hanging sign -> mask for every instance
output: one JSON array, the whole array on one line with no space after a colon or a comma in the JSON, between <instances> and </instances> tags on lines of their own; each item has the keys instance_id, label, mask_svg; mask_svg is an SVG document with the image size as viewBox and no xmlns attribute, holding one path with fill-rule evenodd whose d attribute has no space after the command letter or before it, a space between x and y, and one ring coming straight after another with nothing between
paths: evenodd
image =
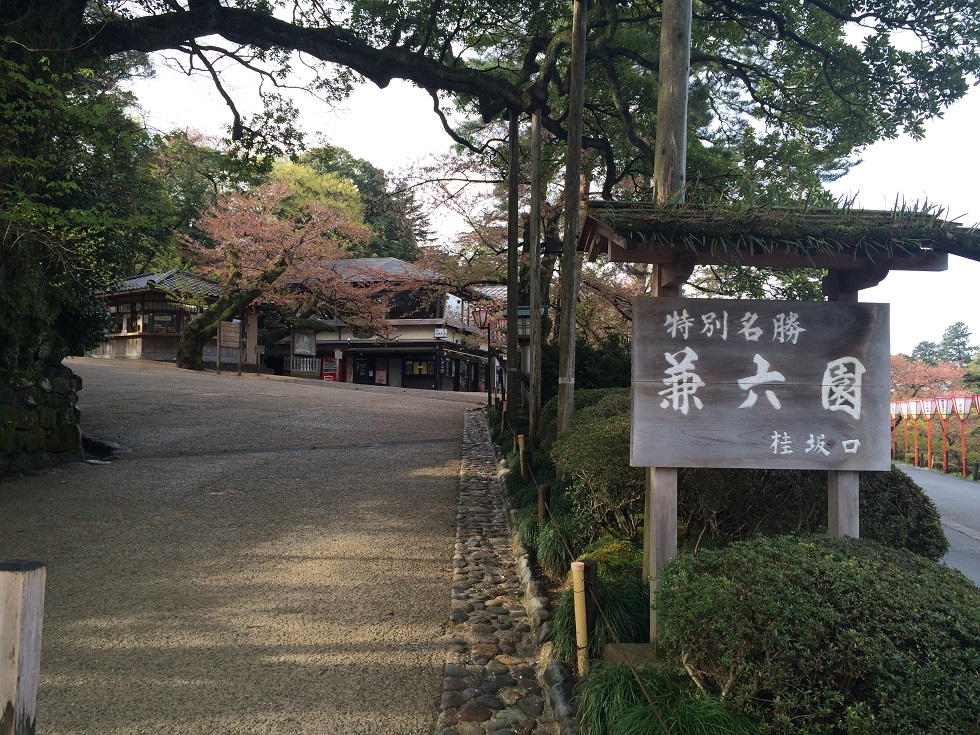
<instances>
[{"instance_id":1,"label":"hanging sign","mask_svg":"<svg viewBox=\"0 0 980 735\"><path fill-rule=\"evenodd\" d=\"M890 371L887 304L662 298L634 299L631 462L636 467L739 467L802 469L887 470L890 466Z\"/></svg>"}]
</instances>

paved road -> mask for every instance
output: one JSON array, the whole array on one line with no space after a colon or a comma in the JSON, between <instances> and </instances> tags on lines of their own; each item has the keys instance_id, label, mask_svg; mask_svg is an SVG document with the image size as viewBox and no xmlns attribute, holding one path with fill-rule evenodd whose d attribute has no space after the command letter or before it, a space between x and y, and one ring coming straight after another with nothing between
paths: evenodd
<instances>
[{"instance_id":1,"label":"paved road","mask_svg":"<svg viewBox=\"0 0 980 735\"><path fill-rule=\"evenodd\" d=\"M446 654L441 638L448 615L463 412L482 397L209 373L188 373L160 363L75 358L68 364L84 378L80 402L85 433L133 450L107 465L78 464L0 484L0 558L35 558L48 564L38 727L40 735L224 734L233 733L347 735L433 732Z\"/></svg>"},{"instance_id":2,"label":"paved road","mask_svg":"<svg viewBox=\"0 0 980 735\"><path fill-rule=\"evenodd\" d=\"M948 475L924 469L896 464L905 472L926 492L936 505L943 519L944 529L950 544L950 550L943 560L948 565L962 571L980 586L980 483L953 475Z\"/></svg>"}]
</instances>

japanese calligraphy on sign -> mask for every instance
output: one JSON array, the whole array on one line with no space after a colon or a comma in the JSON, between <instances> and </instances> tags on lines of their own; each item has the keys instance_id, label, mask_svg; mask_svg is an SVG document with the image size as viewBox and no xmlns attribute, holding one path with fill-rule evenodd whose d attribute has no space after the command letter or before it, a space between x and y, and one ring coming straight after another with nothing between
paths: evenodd
<instances>
[{"instance_id":1,"label":"japanese calligraphy on sign","mask_svg":"<svg viewBox=\"0 0 980 735\"><path fill-rule=\"evenodd\" d=\"M887 470L890 465L890 372L887 304L662 298L639 298L634 303L633 408L631 450L633 466L690 467L736 467L845 470Z\"/></svg>"}]
</instances>

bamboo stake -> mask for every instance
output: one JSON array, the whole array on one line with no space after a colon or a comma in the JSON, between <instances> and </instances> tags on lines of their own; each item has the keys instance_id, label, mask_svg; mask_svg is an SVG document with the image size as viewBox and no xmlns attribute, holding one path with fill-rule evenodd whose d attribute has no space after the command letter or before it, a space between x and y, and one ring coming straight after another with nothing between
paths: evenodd
<instances>
[{"instance_id":1,"label":"bamboo stake","mask_svg":"<svg viewBox=\"0 0 980 735\"><path fill-rule=\"evenodd\" d=\"M588 630L585 588L585 563L576 561L571 564L573 579L573 588L575 617L578 673L581 678L588 672L589 665L588 644Z\"/></svg>"}]
</instances>

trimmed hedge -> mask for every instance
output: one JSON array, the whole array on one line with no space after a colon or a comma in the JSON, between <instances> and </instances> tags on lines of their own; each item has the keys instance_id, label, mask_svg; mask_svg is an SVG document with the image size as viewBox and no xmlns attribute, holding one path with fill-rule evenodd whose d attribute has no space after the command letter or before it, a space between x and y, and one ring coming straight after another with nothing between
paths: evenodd
<instances>
[{"instance_id":1,"label":"trimmed hedge","mask_svg":"<svg viewBox=\"0 0 980 735\"><path fill-rule=\"evenodd\" d=\"M980 727L980 590L964 575L911 553L885 547L872 541L815 536L807 538L759 538L674 559L665 567L656 606L664 631L663 642L675 651L695 682L706 691L719 693L759 723L764 734L855 735L914 733L918 735L977 735Z\"/></svg>"},{"instance_id":2,"label":"trimmed hedge","mask_svg":"<svg viewBox=\"0 0 980 735\"><path fill-rule=\"evenodd\" d=\"M576 516L583 525L598 532L606 532L618 537L637 540L641 526L645 493L644 470L629 465L630 397L628 391L617 390L607 393L596 403L578 412L570 428L553 443L551 454L557 475L576 478L570 492Z\"/></svg>"},{"instance_id":3,"label":"trimmed hedge","mask_svg":"<svg viewBox=\"0 0 980 735\"><path fill-rule=\"evenodd\" d=\"M709 545L747 539L755 535L807 534L825 531L827 527L827 474L817 471L698 469L688 468L680 471L678 482L678 512L688 545L703 537ZM941 558L949 548L942 528L940 516L933 502L906 474L894 467L889 472L861 472L859 503L861 536L895 548L905 549L935 560Z\"/></svg>"}]
</instances>

